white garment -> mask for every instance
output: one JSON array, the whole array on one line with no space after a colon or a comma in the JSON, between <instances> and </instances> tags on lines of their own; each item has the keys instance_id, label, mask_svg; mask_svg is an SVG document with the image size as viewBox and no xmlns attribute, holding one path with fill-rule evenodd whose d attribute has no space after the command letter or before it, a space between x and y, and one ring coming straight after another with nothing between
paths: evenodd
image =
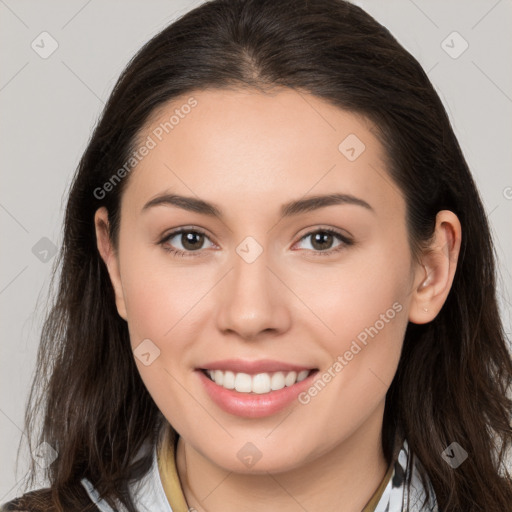
<instances>
[{"instance_id":1,"label":"white garment","mask_svg":"<svg viewBox=\"0 0 512 512\"><path fill-rule=\"evenodd\" d=\"M411 483L409 501L409 509L405 508L407 504L408 496L408 490L406 484L410 470L407 466L408 443L405 440L393 469L393 473L376 507L374 512L402 512L406 510L409 512L439 512L433 488L430 481L428 481L429 489L429 501L426 503L426 494L419 475L417 458L415 464L412 469Z\"/></svg>"},{"instance_id":2,"label":"white garment","mask_svg":"<svg viewBox=\"0 0 512 512\"><path fill-rule=\"evenodd\" d=\"M139 512L172 512L172 508L169 504L162 485L159 472L156 447L153 452L153 463L149 472L138 482L130 487L130 492L134 497L134 501ZM102 512L113 512L113 510L104 500L100 500L96 490L89 480L84 477L81 481L91 499ZM119 510L126 510L126 508L119 504Z\"/></svg>"},{"instance_id":3,"label":"white garment","mask_svg":"<svg viewBox=\"0 0 512 512\"><path fill-rule=\"evenodd\" d=\"M172 512L162 485L158 467L156 446L153 450L153 463L149 472L138 482L132 485L130 489L139 512ZM401 449L397 460L394 466L392 475L376 507L374 512L402 512L406 510L403 504L407 502L407 490L406 486L407 474L407 456L408 446L406 440ZM409 512L439 512L432 487L429 481L431 497L429 503L421 508L426 496L419 476L417 465L415 465L412 472L410 503ZM100 500L96 488L84 477L81 482L91 499L102 512L113 512L113 510L104 500ZM127 510L120 505L119 510Z\"/></svg>"}]
</instances>

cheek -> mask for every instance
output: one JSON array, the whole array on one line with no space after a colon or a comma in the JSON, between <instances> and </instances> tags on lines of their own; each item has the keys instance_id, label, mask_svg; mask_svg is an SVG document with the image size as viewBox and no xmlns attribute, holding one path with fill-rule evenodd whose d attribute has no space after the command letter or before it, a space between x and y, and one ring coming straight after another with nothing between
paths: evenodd
<instances>
[{"instance_id":1,"label":"cheek","mask_svg":"<svg viewBox=\"0 0 512 512\"><path fill-rule=\"evenodd\" d=\"M176 428L182 429L183 417L204 415L186 391L183 385L187 377L184 373L193 343L194 336L192 331L196 329L194 321L195 306L208 289L208 278L191 267L166 265L165 256L154 254L154 251L138 252L135 246L132 251L128 247L124 250L127 255L123 261L122 272L123 288L127 309L130 340L139 373L147 389L158 407ZM175 411L180 411L180 415L176 415Z\"/></svg>"},{"instance_id":2,"label":"cheek","mask_svg":"<svg viewBox=\"0 0 512 512\"><path fill-rule=\"evenodd\" d=\"M191 314L195 306L207 292L210 281L206 267L170 264L166 259L166 253L161 249L141 251L134 247L132 251L126 250L129 255L123 262L122 273L122 280L132 344L137 345L142 339L149 338L162 346L172 340L174 349L179 350L179 340L186 338L185 332L191 323ZM181 336L175 336L179 331Z\"/></svg>"},{"instance_id":3,"label":"cheek","mask_svg":"<svg viewBox=\"0 0 512 512\"><path fill-rule=\"evenodd\" d=\"M321 328L322 338L330 344L330 354L343 352L348 349L351 341L358 338L363 344L366 338L378 335L380 339L401 340L400 334L407 322L406 307L409 290L409 274L410 262L406 248L379 245L375 243L373 247L357 252L351 253L342 264L336 266L312 265L303 268L291 277L294 289L299 297L304 297L304 301L312 314L307 316L312 325L319 324Z\"/></svg>"},{"instance_id":4,"label":"cheek","mask_svg":"<svg viewBox=\"0 0 512 512\"><path fill-rule=\"evenodd\" d=\"M391 296L382 296L379 301L372 297L372 304L358 296L347 302L341 304L345 309L333 309L326 319L336 334L322 337L323 349L329 356L324 367L320 370L315 381L298 399L303 407L303 415L312 436L316 433L319 425L322 427L322 444L326 450L339 438L347 438L359 431L362 425L382 406L398 365L407 321L405 310L399 301L392 302Z\"/></svg>"},{"instance_id":5,"label":"cheek","mask_svg":"<svg viewBox=\"0 0 512 512\"><path fill-rule=\"evenodd\" d=\"M389 385L396 369L408 320L406 311L404 294L399 287L381 282L376 286L352 278L341 280L331 279L329 287L324 289L324 294L311 297L311 310L316 311L323 325L317 327L317 336L326 352L330 355L331 362L341 361L343 373L349 381L364 386L364 380L376 378L367 369L372 369L379 379Z\"/></svg>"},{"instance_id":6,"label":"cheek","mask_svg":"<svg viewBox=\"0 0 512 512\"><path fill-rule=\"evenodd\" d=\"M166 251L142 250L134 245L126 248L122 268L123 291L125 296L130 340L138 370L145 385L158 407L176 428L180 428L185 417L203 417L204 413L183 386L192 373L195 353L198 349L193 341L199 339L204 319L211 316L204 313L209 291L215 281L214 269L206 265L197 265L169 263ZM150 357L142 356L150 352ZM181 413L176 417L176 410Z\"/></svg>"},{"instance_id":7,"label":"cheek","mask_svg":"<svg viewBox=\"0 0 512 512\"><path fill-rule=\"evenodd\" d=\"M395 246L363 255L353 260L338 271L318 267L317 275L311 276L297 294L307 298L309 308L319 319L318 323L312 315L312 322L319 325L315 328L316 337L329 357L317 388L322 389L318 401L336 417L340 414L340 421L347 421L347 411L352 411L350 417L357 421L383 399L394 377L400 356L405 332L408 322L407 308L409 275L408 251ZM323 382L330 391L323 392ZM314 282L316 287L309 286ZM305 401L312 397L306 396ZM343 408L338 407L343 402Z\"/></svg>"}]
</instances>

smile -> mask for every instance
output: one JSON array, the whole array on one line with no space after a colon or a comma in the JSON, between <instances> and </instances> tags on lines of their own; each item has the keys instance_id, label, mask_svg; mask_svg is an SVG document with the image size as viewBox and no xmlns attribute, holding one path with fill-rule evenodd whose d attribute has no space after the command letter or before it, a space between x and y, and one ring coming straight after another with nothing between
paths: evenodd
<instances>
[{"instance_id":1,"label":"smile","mask_svg":"<svg viewBox=\"0 0 512 512\"><path fill-rule=\"evenodd\" d=\"M241 372L236 373L228 370L202 370L212 381L226 389L231 390L235 390L240 393L247 393L264 394L283 389L285 387L289 387L307 378L313 370L303 370L299 372L293 371L280 371L269 373L260 373L253 375Z\"/></svg>"},{"instance_id":2,"label":"smile","mask_svg":"<svg viewBox=\"0 0 512 512\"><path fill-rule=\"evenodd\" d=\"M307 369L307 367L275 361L264 361L250 362L238 360L225 360L206 364L195 371L206 394L213 403L225 412L236 416L254 419L270 416L279 412L298 402L296 397L311 385L318 373L318 368Z\"/></svg>"}]
</instances>

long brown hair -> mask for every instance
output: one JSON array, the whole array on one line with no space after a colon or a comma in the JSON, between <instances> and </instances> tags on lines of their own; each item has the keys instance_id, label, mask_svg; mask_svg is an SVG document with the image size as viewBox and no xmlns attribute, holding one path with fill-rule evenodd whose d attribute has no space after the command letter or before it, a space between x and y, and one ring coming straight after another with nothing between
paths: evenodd
<instances>
[{"instance_id":1,"label":"long brown hair","mask_svg":"<svg viewBox=\"0 0 512 512\"><path fill-rule=\"evenodd\" d=\"M360 8L342 0L213 0L193 9L155 36L134 57L119 78L79 164L67 203L57 291L42 333L36 372L26 416L26 429L31 435L31 447L45 441L58 452L58 458L46 469L55 503L73 503L73 490L83 476L88 478L112 506L120 499L131 512L136 510L128 491L129 480L139 478L150 469L151 454L133 460L145 442L153 444L164 419L141 380L131 350L126 322L117 313L110 279L96 247L94 212L101 206L108 208L114 244L118 233L120 199L129 176L106 194L95 194L130 157L142 128L155 110L174 98L205 88L256 88L264 92L275 87L286 87L316 95L336 107L364 115L376 125L387 155L389 174L407 200L407 222L411 251L416 255L433 234L436 212L447 208L459 217L463 233L461 251L453 286L439 315L426 325L409 324L397 373L387 394L382 439L385 456L390 461L395 437L408 440L411 464L416 456L432 483L441 510L503 512L512 506L512 478L504 466L511 443L511 399L512 365L497 306L493 247L485 211L445 110L424 70L386 29ZM442 458L440 453L455 440L470 454L467 460L454 471ZM39 413L44 419L40 430L35 423Z\"/></svg>"}]
</instances>

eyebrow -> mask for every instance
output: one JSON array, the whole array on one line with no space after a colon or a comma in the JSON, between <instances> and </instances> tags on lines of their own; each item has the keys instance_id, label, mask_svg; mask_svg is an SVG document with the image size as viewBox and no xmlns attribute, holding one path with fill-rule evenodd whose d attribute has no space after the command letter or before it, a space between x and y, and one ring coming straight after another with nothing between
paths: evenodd
<instances>
[{"instance_id":1,"label":"eyebrow","mask_svg":"<svg viewBox=\"0 0 512 512\"><path fill-rule=\"evenodd\" d=\"M360 206L374 213L375 212L371 205L365 201L352 195L348 194L333 193L326 195L316 195L292 201L283 205L280 210L280 214L281 218L294 216L300 214L310 212L322 208L334 205L353 205ZM217 205L198 198L168 193L164 193L148 201L142 208L142 212L157 206L175 206L193 212L221 219L223 218L222 211Z\"/></svg>"}]
</instances>

